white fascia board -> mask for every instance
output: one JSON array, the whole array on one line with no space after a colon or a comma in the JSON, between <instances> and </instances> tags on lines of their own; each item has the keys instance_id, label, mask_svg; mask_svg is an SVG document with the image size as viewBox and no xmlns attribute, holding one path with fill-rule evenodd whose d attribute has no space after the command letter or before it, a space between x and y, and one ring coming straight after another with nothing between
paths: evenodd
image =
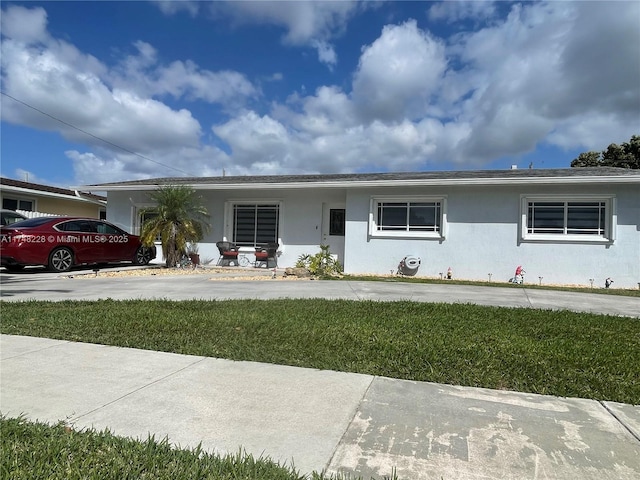
<instances>
[{"instance_id":1,"label":"white fascia board","mask_svg":"<svg viewBox=\"0 0 640 480\"><path fill-rule=\"evenodd\" d=\"M362 180L318 182L292 182L270 183L196 183L187 185L196 190L237 190L250 188L255 189L273 190L284 189L319 188L353 188L413 186L442 186L471 185L486 186L509 185L548 185L633 184L640 184L640 176L621 177L615 176L594 176L590 177L549 177L495 178L435 179L385 180ZM160 185L154 184L138 184L136 185L100 185L100 191L148 191L157 189ZM82 186L86 190L90 190L90 186Z\"/></svg>"}]
</instances>

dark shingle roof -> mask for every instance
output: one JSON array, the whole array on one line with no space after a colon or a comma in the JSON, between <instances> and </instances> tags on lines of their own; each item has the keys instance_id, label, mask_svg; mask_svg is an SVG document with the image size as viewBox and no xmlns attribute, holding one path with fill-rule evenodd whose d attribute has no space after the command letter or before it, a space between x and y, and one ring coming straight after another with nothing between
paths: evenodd
<instances>
[{"instance_id":1,"label":"dark shingle roof","mask_svg":"<svg viewBox=\"0 0 640 480\"><path fill-rule=\"evenodd\" d=\"M16 180L3 177L0 177L0 185L4 185L49 193L53 193L67 196L75 198L78 198L74 190L67 189L45 185ZM86 192L79 192L85 197L93 200L105 202L107 197Z\"/></svg>"},{"instance_id":2,"label":"dark shingle roof","mask_svg":"<svg viewBox=\"0 0 640 480\"><path fill-rule=\"evenodd\" d=\"M289 184L317 184L315 185L342 183L353 183L419 181L431 182L440 180L444 182L457 180L464 181L475 181L480 184L484 180L497 180L548 179L603 177L629 177L640 180L640 170L633 170L609 167L597 167L593 168L533 169L458 171L402 172L394 173L358 173L336 174L274 175L252 176L184 177L168 177L90 185L85 187L91 189L108 189L112 187L174 185L214 185Z\"/></svg>"}]
</instances>

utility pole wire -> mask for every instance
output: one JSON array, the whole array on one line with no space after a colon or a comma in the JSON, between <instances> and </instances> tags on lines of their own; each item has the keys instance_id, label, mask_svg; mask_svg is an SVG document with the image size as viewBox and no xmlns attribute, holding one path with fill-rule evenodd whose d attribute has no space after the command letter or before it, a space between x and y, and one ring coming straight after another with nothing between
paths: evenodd
<instances>
[{"instance_id":1,"label":"utility pole wire","mask_svg":"<svg viewBox=\"0 0 640 480\"><path fill-rule=\"evenodd\" d=\"M189 176L195 176L188 172L162 163L130 150L126 148L99 137L78 127L45 112L2 91L0 91L1 94L31 109L56 121L74 129L82 133L107 144L128 153L161 166L174 170Z\"/></svg>"}]
</instances>

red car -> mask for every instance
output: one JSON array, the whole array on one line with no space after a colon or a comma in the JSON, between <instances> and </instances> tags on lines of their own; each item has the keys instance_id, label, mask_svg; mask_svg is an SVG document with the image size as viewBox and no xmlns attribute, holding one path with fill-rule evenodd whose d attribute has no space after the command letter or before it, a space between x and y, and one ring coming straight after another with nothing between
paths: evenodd
<instances>
[{"instance_id":1,"label":"red car","mask_svg":"<svg viewBox=\"0 0 640 480\"><path fill-rule=\"evenodd\" d=\"M146 247L142 245L138 236L132 235L105 221L87 218L65 217L39 217L22 221L12 225L0 227L0 265L11 271L18 271L26 266L43 265L56 272L65 272L75 265L129 261L139 265L147 265L156 255L155 247Z\"/></svg>"}]
</instances>

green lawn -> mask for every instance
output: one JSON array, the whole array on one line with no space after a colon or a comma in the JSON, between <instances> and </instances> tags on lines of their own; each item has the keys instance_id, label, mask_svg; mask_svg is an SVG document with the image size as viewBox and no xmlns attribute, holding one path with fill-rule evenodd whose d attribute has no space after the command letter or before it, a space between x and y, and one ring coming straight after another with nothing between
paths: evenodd
<instances>
[{"instance_id":1,"label":"green lawn","mask_svg":"<svg viewBox=\"0 0 640 480\"><path fill-rule=\"evenodd\" d=\"M363 373L396 378L492 388L640 404L640 323L638 319L561 311L408 302L336 301L314 299L310 300L173 301L161 300L152 301L46 302L2 302L2 333L45 337L206 356Z\"/></svg>"},{"instance_id":2,"label":"green lawn","mask_svg":"<svg viewBox=\"0 0 640 480\"><path fill-rule=\"evenodd\" d=\"M107 431L86 430L81 432L75 431L63 423L51 426L38 422L28 422L21 418L10 418L0 417L0 478L15 480L45 479L50 480L145 480L316 480L345 479L349 477L313 473L310 477L305 477L291 468L282 466L264 458L255 458L242 452L235 455L220 456L210 454L199 449L173 449L166 439L160 440L150 437L145 442L118 437Z\"/></svg>"}]
</instances>

